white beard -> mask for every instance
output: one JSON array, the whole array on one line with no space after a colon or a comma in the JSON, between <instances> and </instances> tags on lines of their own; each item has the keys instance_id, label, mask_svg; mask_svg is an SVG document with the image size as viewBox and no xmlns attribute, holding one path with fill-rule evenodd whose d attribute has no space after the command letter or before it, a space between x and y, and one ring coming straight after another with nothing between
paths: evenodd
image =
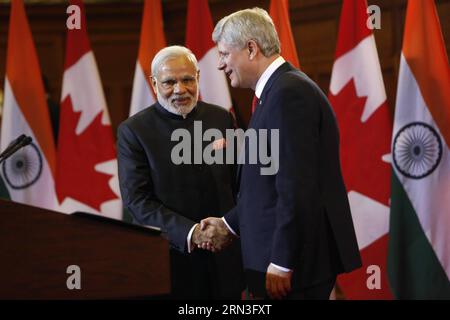
<instances>
[{"instance_id":1,"label":"white beard","mask_svg":"<svg viewBox=\"0 0 450 320\"><path fill-rule=\"evenodd\" d=\"M174 95L171 96L167 99L162 96L157 87L157 99L160 105L165 109L171 113L178 115L180 115L184 118L188 117L187 116L193 109L196 105L198 100L199 93L199 89L198 88L195 97L188 93L186 93L180 97L187 97L191 98L192 103L188 105L178 107L171 103L170 101Z\"/></svg>"}]
</instances>

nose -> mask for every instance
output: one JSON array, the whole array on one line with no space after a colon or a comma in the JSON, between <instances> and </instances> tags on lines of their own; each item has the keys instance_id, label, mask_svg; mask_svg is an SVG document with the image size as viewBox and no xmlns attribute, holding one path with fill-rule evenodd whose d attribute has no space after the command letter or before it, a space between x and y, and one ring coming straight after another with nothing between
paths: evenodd
<instances>
[{"instance_id":1,"label":"nose","mask_svg":"<svg viewBox=\"0 0 450 320\"><path fill-rule=\"evenodd\" d=\"M180 81L178 81L174 86L174 92L178 94L186 92L186 88L184 84Z\"/></svg>"},{"instance_id":2,"label":"nose","mask_svg":"<svg viewBox=\"0 0 450 320\"><path fill-rule=\"evenodd\" d=\"M217 65L218 70L224 70L226 66L226 65L221 57L219 60L218 67Z\"/></svg>"}]
</instances>

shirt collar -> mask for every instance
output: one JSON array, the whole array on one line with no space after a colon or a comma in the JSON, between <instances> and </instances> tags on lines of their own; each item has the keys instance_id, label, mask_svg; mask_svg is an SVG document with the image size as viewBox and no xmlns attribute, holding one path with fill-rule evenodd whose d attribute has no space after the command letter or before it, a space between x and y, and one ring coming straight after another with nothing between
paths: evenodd
<instances>
[{"instance_id":1,"label":"shirt collar","mask_svg":"<svg viewBox=\"0 0 450 320\"><path fill-rule=\"evenodd\" d=\"M263 73L259 79L256 85L255 90L255 94L258 99L260 99L263 90L266 84L270 77L285 61L286 60L282 57L280 56L272 62Z\"/></svg>"}]
</instances>

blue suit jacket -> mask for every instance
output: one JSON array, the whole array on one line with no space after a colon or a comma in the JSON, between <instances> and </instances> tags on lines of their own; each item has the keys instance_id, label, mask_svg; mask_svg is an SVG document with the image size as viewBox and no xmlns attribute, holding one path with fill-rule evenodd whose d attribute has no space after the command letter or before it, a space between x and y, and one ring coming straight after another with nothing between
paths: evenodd
<instances>
[{"instance_id":1,"label":"blue suit jacket","mask_svg":"<svg viewBox=\"0 0 450 320\"><path fill-rule=\"evenodd\" d=\"M303 73L292 67L289 63L285 63L274 72L265 86L254 114L251 119L249 128L257 129L279 129L279 171L274 175L261 175L260 170L264 166L260 164L248 164L248 160L239 168L240 184L237 205L224 216L230 226L240 234L244 267L249 270L253 270L264 273L271 262L281 266L293 269L297 285L302 288L322 282L344 271L348 272L360 266L361 262L345 187L341 173L339 154L339 134L334 114L326 97L317 85ZM248 142L245 146L248 155ZM270 141L268 148L272 152Z\"/></svg>"}]
</instances>

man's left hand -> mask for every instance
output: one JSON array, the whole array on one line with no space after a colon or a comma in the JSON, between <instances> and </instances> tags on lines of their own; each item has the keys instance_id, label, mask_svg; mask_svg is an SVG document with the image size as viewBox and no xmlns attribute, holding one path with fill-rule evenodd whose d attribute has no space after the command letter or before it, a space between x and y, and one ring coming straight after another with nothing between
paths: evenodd
<instances>
[{"instance_id":1,"label":"man's left hand","mask_svg":"<svg viewBox=\"0 0 450 320\"><path fill-rule=\"evenodd\" d=\"M281 299L287 295L291 291L291 287L292 271L286 272L278 269L270 264L267 270L266 277L266 290L270 298L275 299Z\"/></svg>"}]
</instances>

